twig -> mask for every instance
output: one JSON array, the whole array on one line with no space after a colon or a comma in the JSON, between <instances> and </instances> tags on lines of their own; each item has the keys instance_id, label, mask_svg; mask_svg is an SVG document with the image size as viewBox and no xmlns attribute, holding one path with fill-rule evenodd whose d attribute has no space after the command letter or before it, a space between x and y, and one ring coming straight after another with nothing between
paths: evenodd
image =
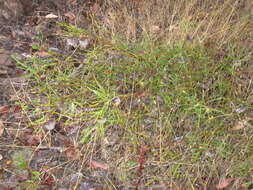
<instances>
[{"instance_id":1,"label":"twig","mask_svg":"<svg viewBox=\"0 0 253 190\"><path fill-rule=\"evenodd\" d=\"M144 146L140 148L139 161L139 166L137 170L137 179L135 187L135 190L138 190L141 182L142 172L144 168L145 160L146 153L149 149L149 147L148 146Z\"/></svg>"}]
</instances>

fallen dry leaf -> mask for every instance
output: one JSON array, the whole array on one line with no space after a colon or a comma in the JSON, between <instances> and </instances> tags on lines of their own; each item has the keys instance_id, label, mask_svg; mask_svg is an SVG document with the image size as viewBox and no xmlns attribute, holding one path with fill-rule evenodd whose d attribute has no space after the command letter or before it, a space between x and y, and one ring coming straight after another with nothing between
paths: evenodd
<instances>
[{"instance_id":1,"label":"fallen dry leaf","mask_svg":"<svg viewBox=\"0 0 253 190\"><path fill-rule=\"evenodd\" d=\"M5 105L6 106L1 106L0 109L0 114L4 114L9 112L10 108L9 106Z\"/></svg>"},{"instance_id":2,"label":"fallen dry leaf","mask_svg":"<svg viewBox=\"0 0 253 190\"><path fill-rule=\"evenodd\" d=\"M91 12L94 14L96 14L100 8L100 5L98 3L94 3L93 6L90 7Z\"/></svg>"},{"instance_id":3,"label":"fallen dry leaf","mask_svg":"<svg viewBox=\"0 0 253 190\"><path fill-rule=\"evenodd\" d=\"M58 18L58 16L51 13L47 15L46 14L45 18L50 18L48 19L54 18Z\"/></svg>"},{"instance_id":4,"label":"fallen dry leaf","mask_svg":"<svg viewBox=\"0 0 253 190\"><path fill-rule=\"evenodd\" d=\"M13 109L13 113L20 113L22 111L22 107L19 105L15 105L11 108Z\"/></svg>"},{"instance_id":5,"label":"fallen dry leaf","mask_svg":"<svg viewBox=\"0 0 253 190\"><path fill-rule=\"evenodd\" d=\"M17 34L14 30L13 32L12 30L11 35L13 38L16 38Z\"/></svg>"},{"instance_id":6,"label":"fallen dry leaf","mask_svg":"<svg viewBox=\"0 0 253 190\"><path fill-rule=\"evenodd\" d=\"M34 145L35 146L40 144L42 138L41 135L28 135L24 137L27 139L25 139L28 144L30 145Z\"/></svg>"},{"instance_id":7,"label":"fallen dry leaf","mask_svg":"<svg viewBox=\"0 0 253 190\"><path fill-rule=\"evenodd\" d=\"M92 185L90 183L84 182L80 184L80 189L78 190L90 190L94 189Z\"/></svg>"},{"instance_id":8,"label":"fallen dry leaf","mask_svg":"<svg viewBox=\"0 0 253 190\"><path fill-rule=\"evenodd\" d=\"M36 53L38 54L37 55L42 58L46 58L50 57L50 54L48 52L44 51L40 51Z\"/></svg>"},{"instance_id":9,"label":"fallen dry leaf","mask_svg":"<svg viewBox=\"0 0 253 190\"><path fill-rule=\"evenodd\" d=\"M238 121L232 129L233 130L239 130L247 126L247 124L250 119L248 118L245 119L241 121Z\"/></svg>"},{"instance_id":10,"label":"fallen dry leaf","mask_svg":"<svg viewBox=\"0 0 253 190\"><path fill-rule=\"evenodd\" d=\"M43 179L42 183L46 184L47 185L52 185L54 181L53 178L53 176L52 175L48 175Z\"/></svg>"},{"instance_id":11,"label":"fallen dry leaf","mask_svg":"<svg viewBox=\"0 0 253 190\"><path fill-rule=\"evenodd\" d=\"M221 189L225 188L231 184L231 182L235 179L231 178L227 178L217 184L216 187L217 189Z\"/></svg>"},{"instance_id":12,"label":"fallen dry leaf","mask_svg":"<svg viewBox=\"0 0 253 190\"><path fill-rule=\"evenodd\" d=\"M157 32L160 31L160 26L156 25L152 25L151 28L152 33L153 32Z\"/></svg>"},{"instance_id":13,"label":"fallen dry leaf","mask_svg":"<svg viewBox=\"0 0 253 190\"><path fill-rule=\"evenodd\" d=\"M79 45L78 39L74 38L70 38L66 40L67 44L66 44L68 48L77 48Z\"/></svg>"},{"instance_id":14,"label":"fallen dry leaf","mask_svg":"<svg viewBox=\"0 0 253 190\"><path fill-rule=\"evenodd\" d=\"M5 127L5 126L2 120L0 118L0 135L1 137L4 131Z\"/></svg>"},{"instance_id":15,"label":"fallen dry leaf","mask_svg":"<svg viewBox=\"0 0 253 190\"><path fill-rule=\"evenodd\" d=\"M68 12L63 15L67 17L71 20L74 20L76 18L74 14L72 12Z\"/></svg>"},{"instance_id":16,"label":"fallen dry leaf","mask_svg":"<svg viewBox=\"0 0 253 190\"><path fill-rule=\"evenodd\" d=\"M103 164L96 161L91 161L90 164L91 167L96 168L103 169L104 170L108 170L109 168L110 167L106 164Z\"/></svg>"},{"instance_id":17,"label":"fallen dry leaf","mask_svg":"<svg viewBox=\"0 0 253 190\"><path fill-rule=\"evenodd\" d=\"M8 72L7 70L1 70L0 68L0 73L1 75L5 75L9 73Z\"/></svg>"},{"instance_id":18,"label":"fallen dry leaf","mask_svg":"<svg viewBox=\"0 0 253 190\"><path fill-rule=\"evenodd\" d=\"M69 147L71 148L66 149L64 152L68 159L69 158L71 160L79 160L81 157L81 153L79 149L74 147Z\"/></svg>"},{"instance_id":19,"label":"fallen dry leaf","mask_svg":"<svg viewBox=\"0 0 253 190\"><path fill-rule=\"evenodd\" d=\"M189 34L187 34L186 37L187 40L192 41L193 40L193 36ZM210 81L211 81L211 80L210 79Z\"/></svg>"},{"instance_id":20,"label":"fallen dry leaf","mask_svg":"<svg viewBox=\"0 0 253 190\"><path fill-rule=\"evenodd\" d=\"M41 140L42 138L43 140L43 136L40 134L36 134L35 136L33 129L27 128L28 129L20 130L8 130L8 134L13 137L17 138L23 142L24 144L33 145L35 146L40 144Z\"/></svg>"},{"instance_id":21,"label":"fallen dry leaf","mask_svg":"<svg viewBox=\"0 0 253 190\"><path fill-rule=\"evenodd\" d=\"M80 48L85 49L89 46L91 40L87 38L88 39L80 40L79 39L79 44Z\"/></svg>"},{"instance_id":22,"label":"fallen dry leaf","mask_svg":"<svg viewBox=\"0 0 253 190\"><path fill-rule=\"evenodd\" d=\"M77 0L70 0L70 4L75 5L77 5Z\"/></svg>"},{"instance_id":23,"label":"fallen dry leaf","mask_svg":"<svg viewBox=\"0 0 253 190\"><path fill-rule=\"evenodd\" d=\"M236 125L231 129L234 130L239 130L245 127L245 125L241 122L237 122Z\"/></svg>"},{"instance_id":24,"label":"fallen dry leaf","mask_svg":"<svg viewBox=\"0 0 253 190\"><path fill-rule=\"evenodd\" d=\"M54 179L51 173L49 172L47 167L45 167L40 170L41 175L40 176L42 183L48 185L52 185L54 183Z\"/></svg>"},{"instance_id":25,"label":"fallen dry leaf","mask_svg":"<svg viewBox=\"0 0 253 190\"><path fill-rule=\"evenodd\" d=\"M56 125L56 121L53 119L48 121L47 121L44 126L48 131L50 131L54 129Z\"/></svg>"}]
</instances>

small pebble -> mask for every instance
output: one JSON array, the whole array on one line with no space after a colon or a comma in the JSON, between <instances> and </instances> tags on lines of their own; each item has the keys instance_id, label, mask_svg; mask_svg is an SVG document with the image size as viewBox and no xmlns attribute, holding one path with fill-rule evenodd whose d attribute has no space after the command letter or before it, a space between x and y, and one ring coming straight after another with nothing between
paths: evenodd
<instances>
[{"instance_id":1,"label":"small pebble","mask_svg":"<svg viewBox=\"0 0 253 190\"><path fill-rule=\"evenodd\" d=\"M204 154L209 157L210 157L210 158L215 156L215 153L207 152Z\"/></svg>"},{"instance_id":2,"label":"small pebble","mask_svg":"<svg viewBox=\"0 0 253 190\"><path fill-rule=\"evenodd\" d=\"M114 97L112 101L115 106L119 106L121 102L120 98L119 97L115 97L115 99Z\"/></svg>"},{"instance_id":3,"label":"small pebble","mask_svg":"<svg viewBox=\"0 0 253 190\"><path fill-rule=\"evenodd\" d=\"M59 49L54 47L50 47L49 50L52 51L58 52L59 50Z\"/></svg>"},{"instance_id":4,"label":"small pebble","mask_svg":"<svg viewBox=\"0 0 253 190\"><path fill-rule=\"evenodd\" d=\"M235 110L237 114L238 112L239 114L245 112L246 110L246 108L244 107L240 107Z\"/></svg>"},{"instance_id":5,"label":"small pebble","mask_svg":"<svg viewBox=\"0 0 253 190\"><path fill-rule=\"evenodd\" d=\"M83 40L79 40L79 44L80 48L85 49L89 46L90 42L90 39L87 39Z\"/></svg>"},{"instance_id":6,"label":"small pebble","mask_svg":"<svg viewBox=\"0 0 253 190\"><path fill-rule=\"evenodd\" d=\"M46 123L44 126L48 131L50 131L54 129L56 124L56 121L54 120L50 120L47 122Z\"/></svg>"}]
</instances>

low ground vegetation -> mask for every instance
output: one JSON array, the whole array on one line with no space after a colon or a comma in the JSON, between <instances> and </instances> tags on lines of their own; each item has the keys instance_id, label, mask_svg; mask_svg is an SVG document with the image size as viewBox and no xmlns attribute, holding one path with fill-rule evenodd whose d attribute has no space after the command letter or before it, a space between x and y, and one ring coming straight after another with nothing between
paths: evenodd
<instances>
[{"instance_id":1,"label":"low ground vegetation","mask_svg":"<svg viewBox=\"0 0 253 190\"><path fill-rule=\"evenodd\" d=\"M26 73L26 84L18 92L18 98L13 103L21 108L24 121L22 131L29 131L28 143L38 151L43 148L61 152L63 161L55 166L45 163L43 171L29 169L31 179L22 184L27 188L36 188L46 181L52 188L64 184L56 173L60 170L64 174L76 174L78 179L73 182L73 189L89 189L93 186L104 189L212 189L216 188L243 189L251 188L252 180L252 137L253 105L252 74L253 70L252 55L252 12L238 1L230 0L213 2L196 0L179 2L161 0L155 1L112 1L92 3L90 15L86 15L90 22L89 27L85 29L72 23L60 22L55 24L56 38L68 46L56 51L47 45L42 35L38 44L31 46L32 57L22 60L17 57L12 57ZM29 168L30 160L20 160L18 168ZM35 159L38 153L29 153L31 158Z\"/></svg>"}]
</instances>

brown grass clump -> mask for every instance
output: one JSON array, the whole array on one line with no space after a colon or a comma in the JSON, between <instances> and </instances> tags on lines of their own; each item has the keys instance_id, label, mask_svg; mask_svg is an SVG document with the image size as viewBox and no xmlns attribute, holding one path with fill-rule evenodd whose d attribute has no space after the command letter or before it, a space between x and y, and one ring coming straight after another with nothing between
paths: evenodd
<instances>
[{"instance_id":1,"label":"brown grass clump","mask_svg":"<svg viewBox=\"0 0 253 190\"><path fill-rule=\"evenodd\" d=\"M165 40L169 45L177 40L187 39L205 43L210 42L216 44L220 47L232 40L240 39L251 31L253 26L250 14L253 11L249 8L253 6L250 0L241 1L235 0L209 1L211 0L182 0L178 1L172 0L134 0L130 1L118 0L109 0L104 3L101 8L104 11L103 18L99 20L100 25L104 26L108 31L111 37L120 35L124 37L128 40L137 40L144 36L158 40Z\"/></svg>"}]
</instances>

